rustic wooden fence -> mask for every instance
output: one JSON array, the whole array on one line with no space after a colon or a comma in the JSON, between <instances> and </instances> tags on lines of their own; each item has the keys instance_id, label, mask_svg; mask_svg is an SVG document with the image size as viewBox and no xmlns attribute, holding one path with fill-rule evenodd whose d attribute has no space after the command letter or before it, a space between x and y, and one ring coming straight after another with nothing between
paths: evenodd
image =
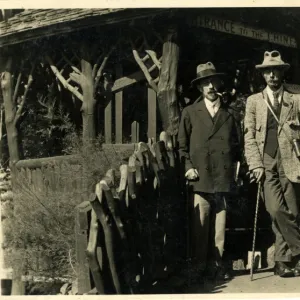
<instances>
[{"instance_id":1,"label":"rustic wooden fence","mask_svg":"<svg viewBox=\"0 0 300 300\"><path fill-rule=\"evenodd\" d=\"M147 144L142 142L137 144L127 163L121 165L119 170L108 169L105 177L99 181L87 200L82 203L76 208L77 214L77 235L79 267L79 294L87 292L95 287L99 294L114 293L120 294L145 292L158 279L170 273L180 266L180 260L185 258L185 250L182 246L186 245L185 236L182 232L186 232L185 225L184 198L181 194L181 181L177 174L180 174L178 157L173 148L173 141L163 132L160 136L160 142Z\"/></svg>"}]
</instances>

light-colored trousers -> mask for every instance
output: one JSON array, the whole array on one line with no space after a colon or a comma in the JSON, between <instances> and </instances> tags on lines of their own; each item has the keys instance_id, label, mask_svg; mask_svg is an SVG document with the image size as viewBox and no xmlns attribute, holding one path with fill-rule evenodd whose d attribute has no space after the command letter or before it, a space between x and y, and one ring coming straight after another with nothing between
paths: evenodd
<instances>
[{"instance_id":1,"label":"light-colored trousers","mask_svg":"<svg viewBox=\"0 0 300 300\"><path fill-rule=\"evenodd\" d=\"M218 265L222 265L222 256L224 251L226 216L226 201L224 193L214 193L214 194L198 192L193 194L193 201L191 217L191 226L190 245L191 257L194 264L194 267L200 270L204 270L208 264Z\"/></svg>"}]
</instances>

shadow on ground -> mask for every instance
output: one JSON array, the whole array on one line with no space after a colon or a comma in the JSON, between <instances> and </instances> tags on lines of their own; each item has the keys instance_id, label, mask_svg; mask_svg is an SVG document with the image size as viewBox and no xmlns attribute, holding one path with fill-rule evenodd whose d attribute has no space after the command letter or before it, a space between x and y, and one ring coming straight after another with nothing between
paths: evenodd
<instances>
[{"instance_id":1,"label":"shadow on ground","mask_svg":"<svg viewBox=\"0 0 300 300\"><path fill-rule=\"evenodd\" d=\"M225 281L223 280L204 279L203 283L192 282L192 278L187 278L187 276L177 275L173 274L173 275L163 280L159 280L153 283L154 284L144 293L148 294L175 294L206 293L215 294L222 293L225 288L230 284L230 281L236 277L248 275L250 280L250 270L234 270L232 272L233 278L230 280ZM256 270L254 274L253 281L262 280L260 279L271 277L273 276L273 274L269 275L273 268L265 268L267 269ZM259 278L256 277L257 274L260 274ZM261 275L265 273L265 276Z\"/></svg>"}]
</instances>

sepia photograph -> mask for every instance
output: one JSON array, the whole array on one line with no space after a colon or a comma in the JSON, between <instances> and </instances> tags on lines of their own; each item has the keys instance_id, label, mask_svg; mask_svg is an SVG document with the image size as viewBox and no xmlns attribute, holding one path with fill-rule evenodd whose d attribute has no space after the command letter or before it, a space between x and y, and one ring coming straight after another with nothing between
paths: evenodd
<instances>
[{"instance_id":1,"label":"sepia photograph","mask_svg":"<svg viewBox=\"0 0 300 300\"><path fill-rule=\"evenodd\" d=\"M69 296L94 295L193 295L197 297L221 295L300 295L300 7L157 7L91 8L6 8L0 10L0 159L1 241L0 260L1 296L45 295Z\"/></svg>"}]
</instances>

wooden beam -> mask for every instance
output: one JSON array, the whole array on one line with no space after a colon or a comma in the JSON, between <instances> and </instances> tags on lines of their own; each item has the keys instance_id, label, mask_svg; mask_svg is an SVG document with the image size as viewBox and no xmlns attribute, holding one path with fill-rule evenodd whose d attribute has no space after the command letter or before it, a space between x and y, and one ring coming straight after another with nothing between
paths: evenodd
<instances>
[{"instance_id":1,"label":"wooden beam","mask_svg":"<svg viewBox=\"0 0 300 300\"><path fill-rule=\"evenodd\" d=\"M157 131L157 104L156 93L152 88L148 88L148 138L152 138L155 142L156 141Z\"/></svg>"},{"instance_id":2,"label":"wooden beam","mask_svg":"<svg viewBox=\"0 0 300 300\"><path fill-rule=\"evenodd\" d=\"M80 158L74 155L66 155L64 156L60 156L43 158L33 159L19 160L16 164L17 169L26 168L30 169L41 168L46 166L64 162L68 162L70 164L75 165L80 163L79 159Z\"/></svg>"},{"instance_id":3,"label":"wooden beam","mask_svg":"<svg viewBox=\"0 0 300 300\"><path fill-rule=\"evenodd\" d=\"M105 139L105 143L111 143L112 141L112 99L113 95L111 94L107 94L107 96L106 100L107 100L105 109L104 113L104 117L105 125L104 123Z\"/></svg>"},{"instance_id":4,"label":"wooden beam","mask_svg":"<svg viewBox=\"0 0 300 300\"><path fill-rule=\"evenodd\" d=\"M118 143L122 143L123 127L123 93L124 92L120 91L115 94L115 142ZM116 74L117 78L120 78L122 75L122 67L121 65L117 65L116 68Z\"/></svg>"},{"instance_id":5,"label":"wooden beam","mask_svg":"<svg viewBox=\"0 0 300 300\"><path fill-rule=\"evenodd\" d=\"M88 213L90 213L92 208L89 201L85 201L79 205L75 209L75 228L76 250L77 262L78 266L77 270L78 292L81 295L91 290L91 286L89 266L88 261L86 255L86 251L88 244L88 238L87 240L88 232L88 226L89 228L88 219Z\"/></svg>"},{"instance_id":6,"label":"wooden beam","mask_svg":"<svg viewBox=\"0 0 300 300\"><path fill-rule=\"evenodd\" d=\"M138 143L139 141L139 123L137 121L133 121L135 122L132 122L131 127L131 142L134 143Z\"/></svg>"},{"instance_id":7,"label":"wooden beam","mask_svg":"<svg viewBox=\"0 0 300 300\"><path fill-rule=\"evenodd\" d=\"M127 87L140 81L145 80L146 80L143 72L142 71L138 71L128 76L125 76L116 80L112 88L112 92L114 93L119 91L126 87Z\"/></svg>"}]
</instances>

